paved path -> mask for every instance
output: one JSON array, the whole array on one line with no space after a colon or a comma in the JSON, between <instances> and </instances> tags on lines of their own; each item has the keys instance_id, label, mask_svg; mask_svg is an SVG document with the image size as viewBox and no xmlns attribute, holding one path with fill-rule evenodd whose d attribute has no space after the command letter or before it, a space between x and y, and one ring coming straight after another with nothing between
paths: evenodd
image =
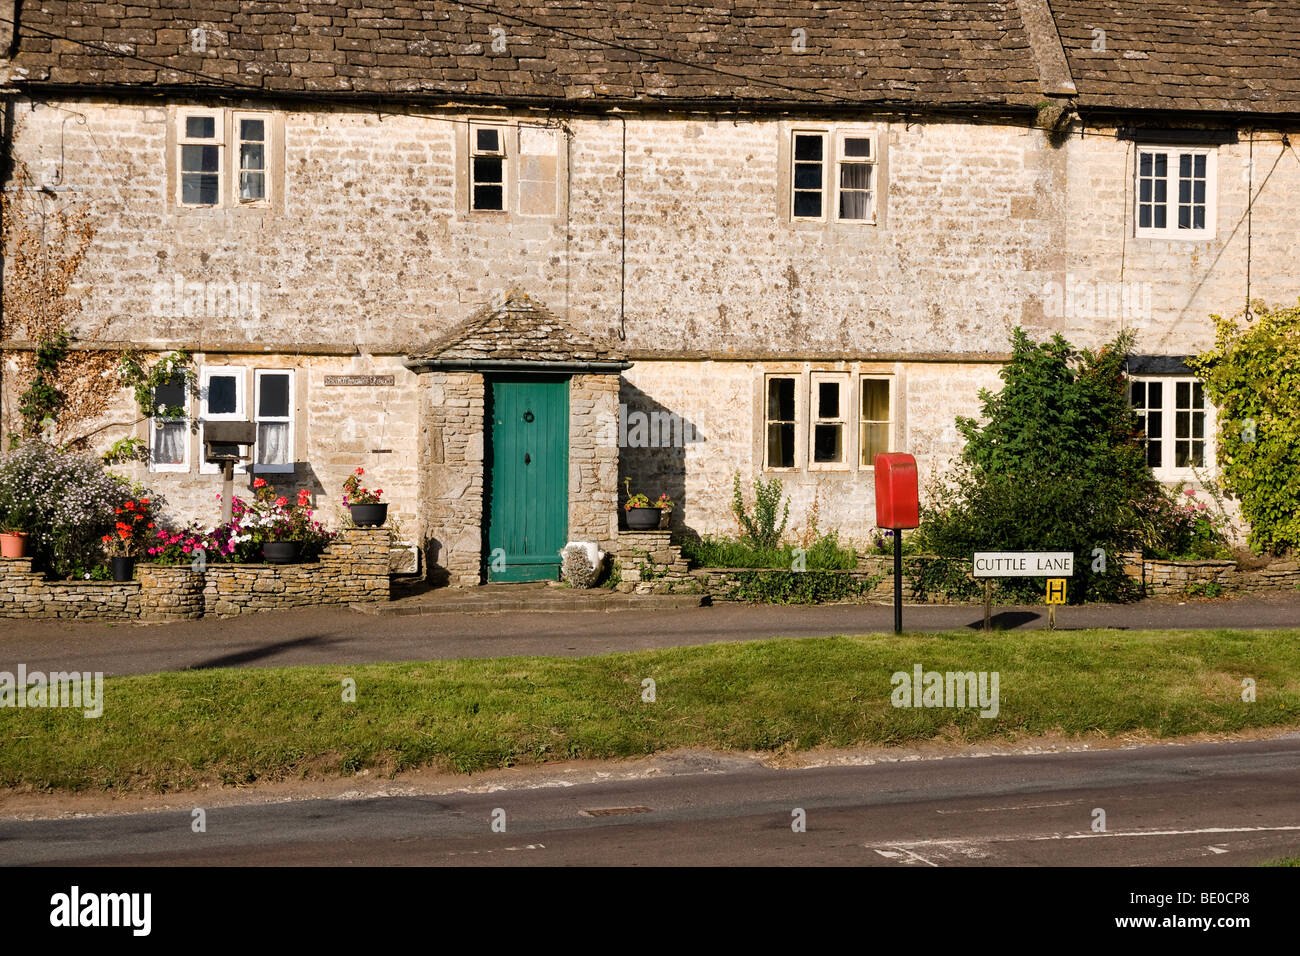
<instances>
[{"instance_id":1,"label":"paved path","mask_svg":"<svg viewBox=\"0 0 1300 956\"><path fill-rule=\"evenodd\" d=\"M803 637L892 631L892 607L844 605L805 607L719 605L713 607L579 612L517 612L441 614L422 616L373 616L342 608L317 608L161 625L109 625L80 622L0 620L0 670L13 671L20 662L32 670L89 670L114 675L195 668L252 667L526 655L580 656L612 652L777 637ZM1057 622L1063 627L1168 628L1300 627L1300 593L1215 601L1146 601L1132 605L1093 605L1060 609ZM905 629L933 631L981 626L981 608L924 606L905 609ZM1009 628L1041 628L1046 624L1044 607L1000 610L996 623Z\"/></svg>"},{"instance_id":2,"label":"paved path","mask_svg":"<svg viewBox=\"0 0 1300 956\"><path fill-rule=\"evenodd\" d=\"M216 807L206 810L206 833L193 833L191 804L171 811L32 821L0 820L0 841L6 864L369 865L832 865L916 868L980 865L1243 865L1300 853L1300 734L1275 740L1147 747L1116 751L952 758L798 770L771 770L741 758L702 754L666 755L637 778L578 783L560 767L523 787L466 785L452 792L361 797L356 791L335 798ZM792 831L795 809L805 813L806 832ZM1105 833L1092 829L1098 808L1105 811ZM492 832L493 816L505 823L505 832ZM398 787L372 784L381 793Z\"/></svg>"}]
</instances>

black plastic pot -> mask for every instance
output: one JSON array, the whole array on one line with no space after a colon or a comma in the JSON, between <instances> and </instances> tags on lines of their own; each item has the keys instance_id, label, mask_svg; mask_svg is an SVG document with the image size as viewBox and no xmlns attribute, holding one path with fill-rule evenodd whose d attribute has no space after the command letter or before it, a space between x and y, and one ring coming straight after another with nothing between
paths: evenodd
<instances>
[{"instance_id":1,"label":"black plastic pot","mask_svg":"<svg viewBox=\"0 0 1300 956\"><path fill-rule=\"evenodd\" d=\"M133 579L136 558L127 556L115 556L110 558L113 582L125 582Z\"/></svg>"},{"instance_id":2,"label":"black plastic pot","mask_svg":"<svg viewBox=\"0 0 1300 956\"><path fill-rule=\"evenodd\" d=\"M301 543L296 541L282 541L280 542L268 542L263 545L263 556L266 563L281 564L294 563L298 558L300 551Z\"/></svg>"},{"instance_id":3,"label":"black plastic pot","mask_svg":"<svg viewBox=\"0 0 1300 956\"><path fill-rule=\"evenodd\" d=\"M372 504L352 504L348 505L354 524L358 527L380 527L385 523L388 509L388 503L381 502Z\"/></svg>"},{"instance_id":4,"label":"black plastic pot","mask_svg":"<svg viewBox=\"0 0 1300 956\"><path fill-rule=\"evenodd\" d=\"M628 530L655 530L659 527L661 512L660 508L642 508L634 507L625 511Z\"/></svg>"}]
</instances>

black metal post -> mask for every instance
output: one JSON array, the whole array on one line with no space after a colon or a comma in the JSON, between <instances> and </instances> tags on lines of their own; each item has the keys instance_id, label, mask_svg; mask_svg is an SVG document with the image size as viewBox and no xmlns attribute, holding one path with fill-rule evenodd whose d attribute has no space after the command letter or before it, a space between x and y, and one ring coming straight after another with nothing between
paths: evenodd
<instances>
[{"instance_id":1,"label":"black metal post","mask_svg":"<svg viewBox=\"0 0 1300 956\"><path fill-rule=\"evenodd\" d=\"M902 634L902 535L900 529L895 529L893 537L894 553L893 571L894 583L894 633Z\"/></svg>"}]
</instances>

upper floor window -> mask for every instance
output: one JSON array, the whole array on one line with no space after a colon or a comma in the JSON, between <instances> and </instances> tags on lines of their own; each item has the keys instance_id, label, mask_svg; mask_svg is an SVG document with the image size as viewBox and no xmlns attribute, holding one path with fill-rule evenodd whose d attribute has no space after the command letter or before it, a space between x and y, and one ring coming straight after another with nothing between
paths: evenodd
<instances>
[{"instance_id":1,"label":"upper floor window","mask_svg":"<svg viewBox=\"0 0 1300 956\"><path fill-rule=\"evenodd\" d=\"M1212 438L1212 422L1213 410L1206 397L1203 383L1195 378L1164 377L1132 378L1130 385L1131 402L1141 424L1148 463L1158 479L1169 481L1193 477L1193 470L1213 469L1214 453Z\"/></svg>"},{"instance_id":2,"label":"upper floor window","mask_svg":"<svg viewBox=\"0 0 1300 956\"><path fill-rule=\"evenodd\" d=\"M1135 232L1138 237L1207 239L1213 237L1215 229L1215 150L1205 148L1139 147L1137 151L1136 221Z\"/></svg>"},{"instance_id":3,"label":"upper floor window","mask_svg":"<svg viewBox=\"0 0 1300 956\"><path fill-rule=\"evenodd\" d=\"M214 206L220 203L222 178L223 126L221 113L199 114L182 114L180 118L181 128L178 141L180 153L180 201L182 205Z\"/></svg>"},{"instance_id":4,"label":"upper floor window","mask_svg":"<svg viewBox=\"0 0 1300 956\"><path fill-rule=\"evenodd\" d=\"M473 126L470 131L471 139L471 209L478 211L505 211L506 181L507 162L505 128L493 126Z\"/></svg>"},{"instance_id":5,"label":"upper floor window","mask_svg":"<svg viewBox=\"0 0 1300 956\"><path fill-rule=\"evenodd\" d=\"M266 119L245 116L236 116L236 126L239 143L239 198L241 202L253 202L267 199L266 168L267 125Z\"/></svg>"},{"instance_id":6,"label":"upper floor window","mask_svg":"<svg viewBox=\"0 0 1300 956\"><path fill-rule=\"evenodd\" d=\"M853 222L875 222L874 208L876 151L873 133L853 130L823 131L796 131L791 134L791 218L795 220Z\"/></svg>"},{"instance_id":7,"label":"upper floor window","mask_svg":"<svg viewBox=\"0 0 1300 956\"><path fill-rule=\"evenodd\" d=\"M186 110L177 113L177 202L185 207L217 207L229 205L265 205L270 199L270 123L268 114L211 110Z\"/></svg>"}]
</instances>

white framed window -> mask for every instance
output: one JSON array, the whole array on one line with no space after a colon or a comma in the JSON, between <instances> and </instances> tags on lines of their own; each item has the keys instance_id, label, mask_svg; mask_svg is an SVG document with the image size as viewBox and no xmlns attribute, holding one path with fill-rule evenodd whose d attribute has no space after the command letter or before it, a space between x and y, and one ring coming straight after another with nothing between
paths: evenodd
<instances>
[{"instance_id":1,"label":"white framed window","mask_svg":"<svg viewBox=\"0 0 1300 956\"><path fill-rule=\"evenodd\" d=\"M875 222L874 196L876 151L873 136L867 132L841 131L836 135L836 217L838 221L855 222Z\"/></svg>"},{"instance_id":2,"label":"white framed window","mask_svg":"<svg viewBox=\"0 0 1300 956\"><path fill-rule=\"evenodd\" d=\"M798 379L793 375L768 375L765 380L765 468L769 470L787 470L796 468L797 409L796 404L796 387Z\"/></svg>"},{"instance_id":3,"label":"white framed window","mask_svg":"<svg viewBox=\"0 0 1300 956\"><path fill-rule=\"evenodd\" d=\"M255 373L255 401L256 443L254 451L254 471L258 473L292 473L295 468L293 422L293 372L289 370L273 370L257 369Z\"/></svg>"},{"instance_id":4,"label":"white framed window","mask_svg":"<svg viewBox=\"0 0 1300 956\"><path fill-rule=\"evenodd\" d=\"M217 206L221 203L224 162L224 119L221 111L186 111L177 113L178 131L177 139L179 172L177 183L179 204L187 206Z\"/></svg>"},{"instance_id":5,"label":"white framed window","mask_svg":"<svg viewBox=\"0 0 1300 956\"><path fill-rule=\"evenodd\" d=\"M235 142L234 156L238 163L238 174L235 184L235 201L239 203L264 203L270 201L268 170L268 159L270 140L270 123L266 114L235 113L233 118Z\"/></svg>"},{"instance_id":6,"label":"white framed window","mask_svg":"<svg viewBox=\"0 0 1300 956\"><path fill-rule=\"evenodd\" d=\"M826 177L825 173L828 135L825 131L797 131L792 132L791 152L791 219L821 221L826 218Z\"/></svg>"},{"instance_id":7,"label":"white framed window","mask_svg":"<svg viewBox=\"0 0 1300 956\"><path fill-rule=\"evenodd\" d=\"M894 401L892 376L862 376L860 380L859 419L859 459L861 468L874 469L875 455L893 451L894 422L893 417Z\"/></svg>"},{"instance_id":8,"label":"white framed window","mask_svg":"<svg viewBox=\"0 0 1300 956\"><path fill-rule=\"evenodd\" d=\"M166 417L152 418L149 422L149 471L154 472L189 472L189 413L186 374L178 371L166 382L154 388L153 395L154 406L167 413ZM178 410L183 414L171 417Z\"/></svg>"},{"instance_id":9,"label":"white framed window","mask_svg":"<svg viewBox=\"0 0 1300 956\"><path fill-rule=\"evenodd\" d=\"M1217 151L1212 148L1138 147L1136 152L1135 235L1141 238L1208 239L1215 235L1217 179L1216 174Z\"/></svg>"},{"instance_id":10,"label":"white framed window","mask_svg":"<svg viewBox=\"0 0 1300 956\"><path fill-rule=\"evenodd\" d=\"M1195 478L1195 472L1214 472L1215 452L1213 439L1214 411L1206 396L1203 383L1197 378L1161 376L1157 377L1135 377L1130 380L1130 401L1140 420L1147 460L1157 478L1163 481L1175 481Z\"/></svg>"},{"instance_id":11,"label":"white framed window","mask_svg":"<svg viewBox=\"0 0 1300 956\"><path fill-rule=\"evenodd\" d=\"M848 464L846 432L850 379L847 373L814 372L811 376L809 409L810 430L809 445L809 469L845 468Z\"/></svg>"},{"instance_id":12,"label":"white framed window","mask_svg":"<svg viewBox=\"0 0 1300 956\"><path fill-rule=\"evenodd\" d=\"M199 437L199 448L204 449L203 423L213 421L247 421L245 406L245 369L231 366L204 366L200 374L199 405L200 432ZM200 472L206 474L219 473L219 467L204 460L201 464ZM241 463L236 465L236 472L246 471L246 466Z\"/></svg>"},{"instance_id":13,"label":"white framed window","mask_svg":"<svg viewBox=\"0 0 1300 956\"><path fill-rule=\"evenodd\" d=\"M470 209L476 211L506 211L507 175L506 128L501 126L470 125Z\"/></svg>"}]
</instances>

